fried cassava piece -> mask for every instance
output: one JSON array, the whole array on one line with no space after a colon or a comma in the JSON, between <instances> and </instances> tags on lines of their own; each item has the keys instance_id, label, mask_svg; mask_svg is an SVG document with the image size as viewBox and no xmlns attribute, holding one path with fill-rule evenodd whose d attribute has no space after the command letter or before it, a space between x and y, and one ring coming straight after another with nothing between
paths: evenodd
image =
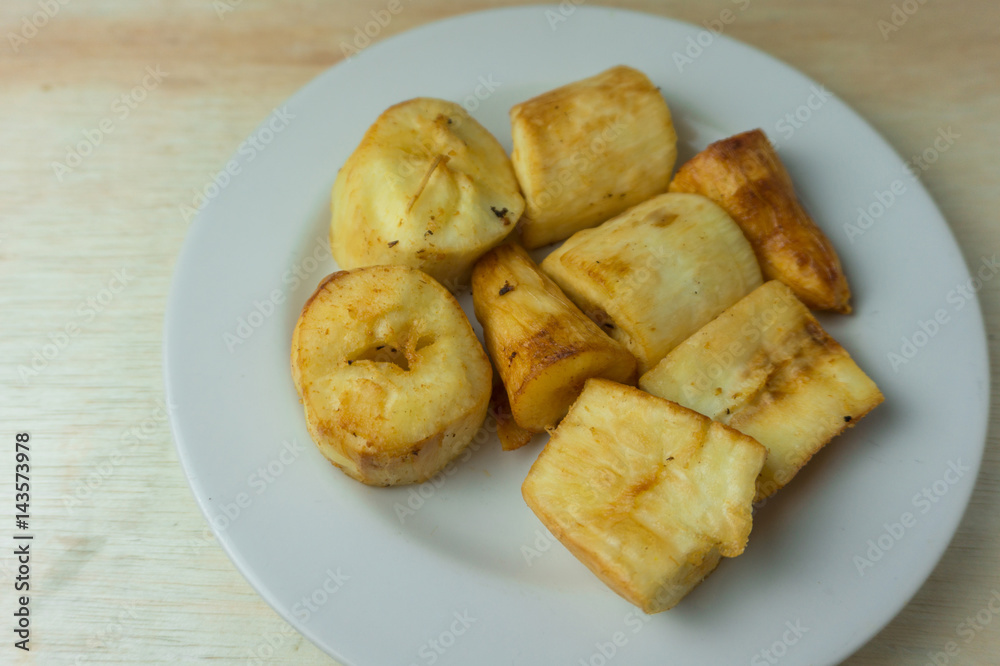
<instances>
[{"instance_id":1,"label":"fried cassava piece","mask_svg":"<svg viewBox=\"0 0 1000 666\"><path fill-rule=\"evenodd\" d=\"M594 76L560 87L514 106L510 112L513 142L512 162L527 204L521 224L521 242L530 249L565 239L578 230L594 226L667 189L676 158L676 135L668 106L657 88L641 71L619 65Z\"/></svg>"},{"instance_id":2,"label":"fried cassava piece","mask_svg":"<svg viewBox=\"0 0 1000 666\"><path fill-rule=\"evenodd\" d=\"M503 381L515 423L530 431L539 432L556 425L582 390L585 381L591 377L601 377L633 384L636 377L636 360L621 344L606 334L571 302L554 282L542 273L525 250L517 245L506 243L489 252L477 262L473 274L473 297L476 315L483 328L486 347Z\"/></svg>"},{"instance_id":3,"label":"fried cassava piece","mask_svg":"<svg viewBox=\"0 0 1000 666\"><path fill-rule=\"evenodd\" d=\"M767 282L671 351L655 368L641 377L639 387L655 395L672 400L757 439L768 449L768 458L758 482L757 500L763 499L787 484L815 453L846 428L854 425L885 398L874 383L858 366L843 347L830 337L788 287L777 280Z\"/></svg>"},{"instance_id":4,"label":"fried cassava piece","mask_svg":"<svg viewBox=\"0 0 1000 666\"><path fill-rule=\"evenodd\" d=\"M383 486L422 482L435 474L466 447L484 420L490 396L492 372L489 361L460 305L442 285L418 270L401 266L376 266L334 273L325 279L305 305L293 333L291 358L293 379L303 404L309 432L322 453L348 475L367 484Z\"/></svg>"},{"instance_id":5,"label":"fried cassava piece","mask_svg":"<svg viewBox=\"0 0 1000 666\"><path fill-rule=\"evenodd\" d=\"M752 248L737 225L721 208L703 196L688 194L662 194L634 207L598 227L577 232L542 262L541 267L585 313L638 358L640 373L651 369L668 351L763 282Z\"/></svg>"},{"instance_id":6,"label":"fried cassava piece","mask_svg":"<svg viewBox=\"0 0 1000 666\"><path fill-rule=\"evenodd\" d=\"M829 240L800 204L790 176L764 133L759 130L752 130L711 144L679 169L670 185L670 191L702 194L720 205L739 225L755 250L765 279L778 279L788 285L800 300L813 309L849 313L851 293L837 253Z\"/></svg>"},{"instance_id":7,"label":"fried cassava piece","mask_svg":"<svg viewBox=\"0 0 1000 666\"><path fill-rule=\"evenodd\" d=\"M392 106L378 117L338 174L332 191L330 239L331 251L341 268L349 269L369 265L405 265L421 269L454 291L467 284L474 261L512 232L525 206L509 158L500 143L458 104L433 98L417 98Z\"/></svg>"},{"instance_id":8,"label":"fried cassava piece","mask_svg":"<svg viewBox=\"0 0 1000 666\"><path fill-rule=\"evenodd\" d=\"M749 437L679 405L633 388L600 379L591 379L552 436L521 486L524 500L554 536L614 591L646 612L653 613L671 608L716 567L721 557L735 557L743 552L752 526L752 503L756 480L767 454L763 446Z\"/></svg>"}]
</instances>

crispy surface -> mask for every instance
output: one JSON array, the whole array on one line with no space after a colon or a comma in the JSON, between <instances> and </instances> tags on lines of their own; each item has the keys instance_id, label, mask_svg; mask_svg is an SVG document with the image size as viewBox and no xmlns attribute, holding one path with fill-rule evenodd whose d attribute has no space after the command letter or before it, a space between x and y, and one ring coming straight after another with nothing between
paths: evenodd
<instances>
[{"instance_id":1,"label":"crispy surface","mask_svg":"<svg viewBox=\"0 0 1000 666\"><path fill-rule=\"evenodd\" d=\"M513 140L512 162L526 200L525 215L521 224L521 238L526 247L534 248L567 238L576 231L594 226L656 194L666 191L676 158L676 135L667 105L659 91L643 73L629 67L617 66L595 76L566 85L516 105L510 111Z\"/></svg>"},{"instance_id":2,"label":"crispy surface","mask_svg":"<svg viewBox=\"0 0 1000 666\"><path fill-rule=\"evenodd\" d=\"M770 280L670 352L653 370L640 377L640 387L653 394L672 400L750 435L767 447L769 455L758 483L758 500L770 495L788 483L808 460L840 432L853 425L884 399L880 391L837 342L831 338L785 284Z\"/></svg>"},{"instance_id":3,"label":"crispy surface","mask_svg":"<svg viewBox=\"0 0 1000 666\"><path fill-rule=\"evenodd\" d=\"M635 207L596 228L578 232L543 260L541 267L579 307L638 358L640 373L652 368L668 351L763 282L751 245L732 219L719 207L701 195L663 194Z\"/></svg>"},{"instance_id":4,"label":"crispy surface","mask_svg":"<svg viewBox=\"0 0 1000 666\"><path fill-rule=\"evenodd\" d=\"M739 225L754 248L766 279L777 279L787 284L806 305L813 309L849 313L851 293L837 254L829 240L799 203L790 176L762 130L752 130L711 144L679 169L670 185L670 191L702 194L719 204Z\"/></svg>"},{"instance_id":5,"label":"crispy surface","mask_svg":"<svg viewBox=\"0 0 1000 666\"><path fill-rule=\"evenodd\" d=\"M582 390L585 381L591 377L601 377L633 384L637 376L635 359L621 344L607 335L569 300L552 280L542 273L524 249L518 245L505 243L486 254L478 261L473 272L473 299L477 318L482 325L486 347L505 386L514 420L524 429L538 433L556 425Z\"/></svg>"},{"instance_id":6,"label":"crispy surface","mask_svg":"<svg viewBox=\"0 0 1000 666\"><path fill-rule=\"evenodd\" d=\"M533 433L523 428L516 423L513 417L507 393L499 374L494 367L492 391L489 410L496 420L497 426L497 434L503 451L515 450L526 445L531 441Z\"/></svg>"},{"instance_id":7,"label":"crispy surface","mask_svg":"<svg viewBox=\"0 0 1000 666\"><path fill-rule=\"evenodd\" d=\"M342 268L381 264L407 265L425 271L453 291L467 284L474 260L512 232L525 206L509 159L499 142L458 104L431 98L417 98L390 107L376 120L338 174L332 192L330 242L334 257Z\"/></svg>"},{"instance_id":8,"label":"crispy surface","mask_svg":"<svg viewBox=\"0 0 1000 666\"><path fill-rule=\"evenodd\" d=\"M743 553L752 525L751 505L757 476L767 453L755 440L679 405L632 388L601 379L591 379L553 435L521 486L524 499L548 529L579 559L617 593L649 614L671 608L713 569L721 556L734 557Z\"/></svg>"},{"instance_id":9,"label":"crispy surface","mask_svg":"<svg viewBox=\"0 0 1000 666\"><path fill-rule=\"evenodd\" d=\"M327 277L305 305L292 335L292 375L304 407L309 433L325 456L352 477L370 485L393 485L425 481L465 448L484 419L491 391L491 369L488 360L459 304L442 286L418 270L400 266L376 266L335 273Z\"/></svg>"}]
</instances>

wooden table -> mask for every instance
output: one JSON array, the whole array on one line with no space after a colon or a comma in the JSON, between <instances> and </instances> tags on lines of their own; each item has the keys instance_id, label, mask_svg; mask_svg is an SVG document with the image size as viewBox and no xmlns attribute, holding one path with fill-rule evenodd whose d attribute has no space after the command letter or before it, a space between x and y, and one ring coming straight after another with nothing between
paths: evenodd
<instances>
[{"instance_id":1,"label":"wooden table","mask_svg":"<svg viewBox=\"0 0 1000 666\"><path fill-rule=\"evenodd\" d=\"M254 654L271 656L267 663L331 663L327 657L285 624L252 590L207 532L178 463L164 411L160 332L171 273L189 223L183 210L239 144L275 106L343 56L339 47L385 0L172 0L168 2L5 0L0 6L0 345L2 438L29 430L33 444L32 651L26 655L10 645L13 559L6 545L0 555L0 597L4 616L0 663L136 663L211 659L243 664ZM725 8L747 6L724 32L779 57L819 81L865 116L903 156L921 154L945 127L961 137L922 176L970 261L1000 251L1000 190L996 185L996 153L1000 140L1000 5L982 0L949 3L908 0L891 1L716 0L694 3L630 0L625 6L699 23L719 18ZM984 627L967 643L956 633L959 622L984 610L1000 583L1000 426L995 408L985 457L974 495L954 542L931 577L900 615L847 663L924 665L953 639L961 648L950 664L996 664L1000 654L1000 620ZM449 15L511 2L490 0L414 0L378 35L379 39ZM994 360L1000 356L1000 279L981 292ZM9 540L12 444L3 445L3 538Z\"/></svg>"}]
</instances>

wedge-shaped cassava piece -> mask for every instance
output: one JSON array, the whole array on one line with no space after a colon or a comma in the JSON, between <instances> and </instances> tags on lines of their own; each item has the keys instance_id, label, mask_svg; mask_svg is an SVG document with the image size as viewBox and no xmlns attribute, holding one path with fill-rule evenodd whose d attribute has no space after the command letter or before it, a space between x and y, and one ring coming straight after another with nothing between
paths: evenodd
<instances>
[{"instance_id":1,"label":"wedge-shaped cassava piece","mask_svg":"<svg viewBox=\"0 0 1000 666\"><path fill-rule=\"evenodd\" d=\"M338 174L332 191L330 241L332 252L340 267L347 269L368 265L405 265L421 269L454 291L467 284L473 263L482 253L501 242L514 228L525 206L509 159L501 144L457 103L429 98L418 98L395 105L384 112L370 128Z\"/></svg>"},{"instance_id":2,"label":"wedge-shaped cassava piece","mask_svg":"<svg viewBox=\"0 0 1000 666\"><path fill-rule=\"evenodd\" d=\"M763 282L753 250L734 221L719 207L701 195L663 194L635 207L594 229L578 232L544 260L540 266L582 310L637 357L641 373L651 369L668 351Z\"/></svg>"},{"instance_id":3,"label":"wedge-shaped cassava piece","mask_svg":"<svg viewBox=\"0 0 1000 666\"><path fill-rule=\"evenodd\" d=\"M640 386L646 391L681 404L751 436L767 447L769 454L758 484L758 500L769 496L789 482L817 451L883 401L883 394L841 346L829 336L789 288L779 281L769 281L732 307L669 353L654 369L641 377Z\"/></svg>"},{"instance_id":4,"label":"wedge-shaped cassava piece","mask_svg":"<svg viewBox=\"0 0 1000 666\"><path fill-rule=\"evenodd\" d=\"M526 201L525 215L521 223L521 237L525 247L534 248L566 238L578 230L594 226L636 204L667 190L676 157L676 135L668 107L659 91L643 73L626 66L617 66L595 76L566 85L514 106L511 110L513 144L512 161Z\"/></svg>"},{"instance_id":5,"label":"wedge-shaped cassava piece","mask_svg":"<svg viewBox=\"0 0 1000 666\"><path fill-rule=\"evenodd\" d=\"M365 484L384 486L420 482L430 478L464 449L484 421L491 392L491 366L460 305L444 287L419 270L400 266L378 266L338 272L327 277L305 305L292 335L292 375L304 407L309 432L323 454L346 473Z\"/></svg>"},{"instance_id":6,"label":"wedge-shaped cassava piece","mask_svg":"<svg viewBox=\"0 0 1000 666\"><path fill-rule=\"evenodd\" d=\"M555 425L563 417L589 377L601 377L634 384L636 376L636 360L621 344L604 333L567 298L553 281L543 274L525 250L518 245L506 243L485 254L477 263L473 273L473 298L476 316L483 328L486 347L505 385L514 421L521 427L534 432L540 432Z\"/></svg>"},{"instance_id":7,"label":"wedge-shaped cassava piece","mask_svg":"<svg viewBox=\"0 0 1000 666\"><path fill-rule=\"evenodd\" d=\"M722 206L740 226L757 254L765 279L779 279L790 287L809 308L849 313L851 293L837 254L830 241L800 204L790 176L762 130L753 130L711 144L679 169L670 186L670 191L702 194Z\"/></svg>"},{"instance_id":8,"label":"wedge-shaped cassava piece","mask_svg":"<svg viewBox=\"0 0 1000 666\"><path fill-rule=\"evenodd\" d=\"M490 402L489 411L496 421L497 433L503 451L515 450L526 445L531 441L533 433L521 427L514 421L508 396L499 374L494 367L493 384Z\"/></svg>"},{"instance_id":9,"label":"wedge-shaped cassava piece","mask_svg":"<svg viewBox=\"0 0 1000 666\"><path fill-rule=\"evenodd\" d=\"M717 566L720 556L735 557L743 552L751 529L755 481L766 456L765 448L751 438L677 404L610 381L592 379L585 388L532 467L521 488L524 499L550 532L614 591L649 614L671 608Z\"/></svg>"}]
</instances>

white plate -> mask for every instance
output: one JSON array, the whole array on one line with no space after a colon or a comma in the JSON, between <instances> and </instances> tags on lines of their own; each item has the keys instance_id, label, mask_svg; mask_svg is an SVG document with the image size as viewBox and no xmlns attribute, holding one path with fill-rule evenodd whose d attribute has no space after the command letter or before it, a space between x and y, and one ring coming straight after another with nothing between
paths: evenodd
<instances>
[{"instance_id":1,"label":"white plate","mask_svg":"<svg viewBox=\"0 0 1000 666\"><path fill-rule=\"evenodd\" d=\"M644 14L566 4L562 7L517 8L466 15L422 27L373 46L311 82L255 133L260 151L250 143L234 155L241 172L211 197L192 226L178 264L165 324L165 372L177 447L194 494L230 557L263 597L301 632L345 664L601 664L617 655L620 664L762 664L778 655L784 664L829 664L845 658L894 616L928 576L954 532L974 484L984 442L988 395L986 348L978 302L952 291L970 276L945 222L922 186L902 173L903 161L861 118L796 71L745 45L717 36L680 72L673 55L709 38L701 28ZM437 486L372 489L353 481L326 462L310 442L289 372L289 340L300 307L322 277L336 268L327 250L328 193L337 170L381 110L414 95L467 101L475 116L511 148L507 112L512 103L619 63L638 66L661 87L674 113L685 159L710 141L758 126L774 137L805 201L840 253L855 294L855 315L822 320L884 391L887 403L821 453L791 484L758 512L746 554L724 564L673 611L646 618L612 593L547 534L520 497L519 485L542 443L505 455L492 437ZM859 236L849 239L844 229L898 179L906 190ZM921 345L912 359L893 369L888 353L900 353L904 336ZM940 310L947 319L930 337L920 327ZM796 128L785 119L788 113L809 119ZM398 517L409 501L415 513Z\"/></svg>"}]
</instances>

